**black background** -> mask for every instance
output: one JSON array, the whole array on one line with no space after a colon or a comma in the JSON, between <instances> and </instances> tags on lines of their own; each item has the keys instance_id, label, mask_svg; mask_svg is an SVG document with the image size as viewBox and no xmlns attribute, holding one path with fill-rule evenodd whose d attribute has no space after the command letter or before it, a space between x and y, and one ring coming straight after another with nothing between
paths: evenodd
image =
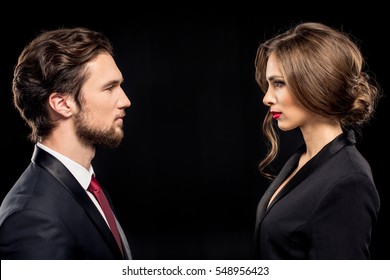
<instances>
[{"instance_id":1,"label":"black background","mask_svg":"<svg viewBox=\"0 0 390 280\"><path fill-rule=\"evenodd\" d=\"M12 105L11 85L13 68L23 47L42 30L63 27L85 26L105 33L111 40L115 48L117 63L125 79L123 87L132 103L125 119L125 137L120 147L114 150L98 149L93 164L102 184L109 190L123 227L127 233L134 259L251 259L253 231L256 205L268 184L258 173L257 164L265 153L261 130L261 125L266 109L262 103L262 95L254 79L254 60L258 43L302 20L319 21L353 34L358 41L369 66L370 71L374 72L385 94L388 86L385 70L389 61L389 53L383 41L387 31L384 17L375 17L369 21L357 16L312 15L308 16L279 16L276 7L271 14L254 9L211 9L175 8L168 11L128 9L106 6L99 12L66 7L43 12L47 8L36 5L34 13L26 6L24 12L16 9L9 15L2 9L2 57L0 65L0 119L2 123L2 159L0 197L1 200L30 162L33 146L27 139L28 129ZM371 165L382 203L378 222L373 234L372 259L389 259L389 231L385 221L389 218L390 197L385 178L385 168L390 153L386 139L388 99L384 97L380 102L375 119L363 131L363 137L357 146ZM278 164L282 164L301 142L299 134L295 131L281 134L282 149ZM5 21L4 16L11 16L13 21Z\"/></svg>"}]
</instances>

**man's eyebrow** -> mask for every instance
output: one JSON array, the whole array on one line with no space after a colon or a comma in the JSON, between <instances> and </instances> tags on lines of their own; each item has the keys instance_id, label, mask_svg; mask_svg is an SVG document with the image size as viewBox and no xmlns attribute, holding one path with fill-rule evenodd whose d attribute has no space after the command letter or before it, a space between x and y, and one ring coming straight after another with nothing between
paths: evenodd
<instances>
[{"instance_id":1,"label":"man's eyebrow","mask_svg":"<svg viewBox=\"0 0 390 280\"><path fill-rule=\"evenodd\" d=\"M102 87L105 87L115 85L119 85L123 83L124 81L124 79L115 79L117 80L112 80L102 85Z\"/></svg>"}]
</instances>

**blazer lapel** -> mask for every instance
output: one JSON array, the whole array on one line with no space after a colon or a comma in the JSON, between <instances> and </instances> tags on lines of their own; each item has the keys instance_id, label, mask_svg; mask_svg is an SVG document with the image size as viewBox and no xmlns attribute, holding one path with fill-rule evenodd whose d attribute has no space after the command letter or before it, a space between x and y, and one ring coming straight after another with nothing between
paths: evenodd
<instances>
[{"instance_id":1,"label":"blazer lapel","mask_svg":"<svg viewBox=\"0 0 390 280\"><path fill-rule=\"evenodd\" d=\"M33 162L44 169L57 179L61 184L73 197L79 204L97 227L103 238L109 246L117 258L122 258L122 255L110 230L103 218L95 206L79 183L64 165L60 161L50 154L36 146L32 158L32 162Z\"/></svg>"},{"instance_id":2,"label":"blazer lapel","mask_svg":"<svg viewBox=\"0 0 390 280\"><path fill-rule=\"evenodd\" d=\"M123 250L125 254L125 259L130 260L132 260L132 255L130 250L130 246L129 245L125 234L119 222L116 220L117 225L118 229L119 232L121 237Z\"/></svg>"},{"instance_id":3,"label":"blazer lapel","mask_svg":"<svg viewBox=\"0 0 390 280\"><path fill-rule=\"evenodd\" d=\"M268 207L268 204L273 194L281 184L296 167L299 161L300 156L306 149L304 145L300 147L296 153L288 160L278 175L271 184L259 202L256 215L255 234L255 238L257 238L261 223L264 218L267 214L277 202L297 186L315 170L329 158L338 151L344 147L355 143L355 136L353 130L347 130L322 148L320 152L304 165L291 179L279 193Z\"/></svg>"},{"instance_id":4,"label":"blazer lapel","mask_svg":"<svg viewBox=\"0 0 390 280\"><path fill-rule=\"evenodd\" d=\"M281 184L296 167L301 153L297 152L287 161L281 170L278 175L272 182L262 197L258 205L257 210L256 216L255 233L257 232L263 218L267 211L268 205L271 198L274 193Z\"/></svg>"},{"instance_id":5,"label":"blazer lapel","mask_svg":"<svg viewBox=\"0 0 390 280\"><path fill-rule=\"evenodd\" d=\"M127 259L132 259L132 257L129 244L128 243L126 235L123 230L117 218L116 212L114 208L110 197L103 185L102 184L102 189L105 194L110 205L114 214L115 221L117 225L118 230L121 238L122 247L124 254L124 258Z\"/></svg>"}]
</instances>

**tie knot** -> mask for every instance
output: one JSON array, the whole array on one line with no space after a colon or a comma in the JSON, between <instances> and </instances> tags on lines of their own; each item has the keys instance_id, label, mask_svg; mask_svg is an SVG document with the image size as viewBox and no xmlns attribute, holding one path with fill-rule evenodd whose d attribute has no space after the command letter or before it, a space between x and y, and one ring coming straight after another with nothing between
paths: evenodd
<instances>
[{"instance_id":1,"label":"tie knot","mask_svg":"<svg viewBox=\"0 0 390 280\"><path fill-rule=\"evenodd\" d=\"M90 184L88 188L88 191L93 192L91 193L99 192L101 188L101 187L99 183L94 175L92 175Z\"/></svg>"}]
</instances>

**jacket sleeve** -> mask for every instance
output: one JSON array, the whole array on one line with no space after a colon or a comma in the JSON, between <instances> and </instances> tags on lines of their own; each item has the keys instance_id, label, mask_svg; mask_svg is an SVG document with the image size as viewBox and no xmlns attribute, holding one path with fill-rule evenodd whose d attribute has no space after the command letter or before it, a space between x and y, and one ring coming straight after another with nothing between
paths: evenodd
<instances>
[{"instance_id":1,"label":"jacket sleeve","mask_svg":"<svg viewBox=\"0 0 390 280\"><path fill-rule=\"evenodd\" d=\"M314 259L347 259L351 260L360 259L370 259L369 249L371 238L372 230L375 224L380 205L379 196L372 179L362 174L350 174L337 181L333 187L329 190L316 206L312 214L311 222L308 227L308 234L312 245L310 249L309 258Z\"/></svg>"},{"instance_id":2,"label":"jacket sleeve","mask_svg":"<svg viewBox=\"0 0 390 280\"><path fill-rule=\"evenodd\" d=\"M54 220L50 215L36 210L27 209L13 212L4 220L0 229L0 258L4 260L7 259L22 259L26 260L37 259L77 259L77 256L73 255L77 252L77 247L74 240L63 225L58 220Z\"/></svg>"}]
</instances>

